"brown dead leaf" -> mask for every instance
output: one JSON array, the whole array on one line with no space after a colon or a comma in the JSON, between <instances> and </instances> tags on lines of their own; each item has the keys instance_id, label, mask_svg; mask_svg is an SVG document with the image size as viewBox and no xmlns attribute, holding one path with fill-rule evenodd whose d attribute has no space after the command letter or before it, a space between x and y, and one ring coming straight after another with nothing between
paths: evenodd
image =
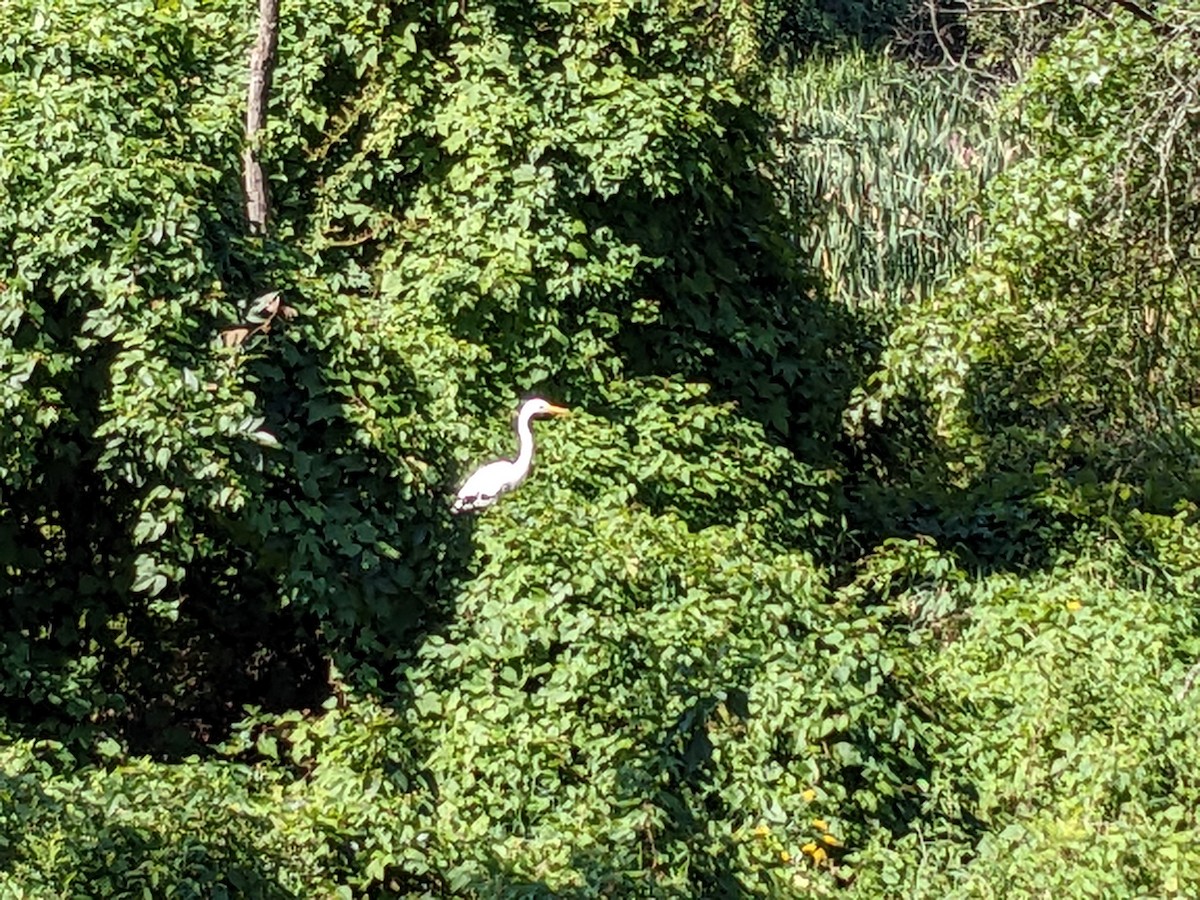
<instances>
[{"instance_id":1,"label":"brown dead leaf","mask_svg":"<svg viewBox=\"0 0 1200 900\"><path fill-rule=\"evenodd\" d=\"M254 330L251 326L240 325L224 329L220 333L221 339L224 346L229 347L239 346L247 339Z\"/></svg>"}]
</instances>

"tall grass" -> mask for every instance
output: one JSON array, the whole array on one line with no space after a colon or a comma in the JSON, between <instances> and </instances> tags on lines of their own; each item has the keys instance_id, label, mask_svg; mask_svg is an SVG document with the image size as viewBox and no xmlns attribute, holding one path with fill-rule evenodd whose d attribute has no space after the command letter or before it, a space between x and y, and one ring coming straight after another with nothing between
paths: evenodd
<instances>
[{"instance_id":1,"label":"tall grass","mask_svg":"<svg viewBox=\"0 0 1200 900\"><path fill-rule=\"evenodd\" d=\"M777 70L770 81L771 103L778 122L775 144L776 176L792 226L791 238L797 248L826 279L830 297L856 311L883 314L929 294L966 263L983 234L982 189L1015 153L989 113L988 102L964 74L920 71L887 58L859 53L810 60L798 67Z\"/></svg>"}]
</instances>

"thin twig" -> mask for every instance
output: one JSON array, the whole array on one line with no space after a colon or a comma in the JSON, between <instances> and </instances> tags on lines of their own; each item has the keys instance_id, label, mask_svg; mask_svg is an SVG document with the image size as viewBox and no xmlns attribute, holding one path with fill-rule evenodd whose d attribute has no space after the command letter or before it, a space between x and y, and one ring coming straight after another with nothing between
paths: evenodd
<instances>
[{"instance_id":1,"label":"thin twig","mask_svg":"<svg viewBox=\"0 0 1200 900\"><path fill-rule=\"evenodd\" d=\"M1189 670L1182 685L1176 694L1176 701L1182 701L1193 685L1197 677L1200 677L1200 662L1196 662Z\"/></svg>"},{"instance_id":2,"label":"thin twig","mask_svg":"<svg viewBox=\"0 0 1200 900\"><path fill-rule=\"evenodd\" d=\"M1004 14L1019 13L1052 6L1060 5L1061 0L1037 0L1023 5L1007 6L977 7L967 4L966 10L968 14Z\"/></svg>"},{"instance_id":3,"label":"thin twig","mask_svg":"<svg viewBox=\"0 0 1200 900\"><path fill-rule=\"evenodd\" d=\"M370 229L369 229L352 238L341 240L335 240L324 235L325 241L320 245L324 248L351 247L362 244L374 238L376 234Z\"/></svg>"},{"instance_id":4,"label":"thin twig","mask_svg":"<svg viewBox=\"0 0 1200 900\"><path fill-rule=\"evenodd\" d=\"M943 53L945 59L950 63L952 68L961 68L962 61L955 58L944 41L941 35L936 0L927 0L926 5L929 11L932 30L936 41Z\"/></svg>"},{"instance_id":5,"label":"thin twig","mask_svg":"<svg viewBox=\"0 0 1200 900\"><path fill-rule=\"evenodd\" d=\"M1155 31L1164 34L1169 33L1171 29L1164 21L1158 18L1131 0L1110 0L1116 5L1125 10L1138 19L1151 25Z\"/></svg>"}]
</instances>

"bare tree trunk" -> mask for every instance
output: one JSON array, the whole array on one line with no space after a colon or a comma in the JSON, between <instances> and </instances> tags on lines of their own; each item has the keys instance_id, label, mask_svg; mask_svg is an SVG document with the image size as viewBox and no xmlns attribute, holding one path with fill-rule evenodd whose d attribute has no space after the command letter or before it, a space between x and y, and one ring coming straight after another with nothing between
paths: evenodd
<instances>
[{"instance_id":1,"label":"bare tree trunk","mask_svg":"<svg viewBox=\"0 0 1200 900\"><path fill-rule=\"evenodd\" d=\"M243 181L246 200L246 213L251 234L265 235L269 214L269 199L266 179L256 153L257 135L265 126L268 100L275 61L278 38L279 0L259 0L258 35L251 55L245 137L246 145L243 154Z\"/></svg>"}]
</instances>

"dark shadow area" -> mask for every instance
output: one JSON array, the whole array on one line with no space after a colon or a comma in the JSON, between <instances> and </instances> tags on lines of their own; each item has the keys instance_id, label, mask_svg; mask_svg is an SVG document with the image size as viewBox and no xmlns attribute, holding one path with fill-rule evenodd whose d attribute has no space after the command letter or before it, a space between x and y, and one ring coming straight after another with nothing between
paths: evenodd
<instances>
[{"instance_id":1,"label":"dark shadow area","mask_svg":"<svg viewBox=\"0 0 1200 900\"><path fill-rule=\"evenodd\" d=\"M0 524L0 644L4 649L0 715L17 735L62 740L84 752L97 737L115 736L135 752L164 757L185 756L221 739L245 703L283 710L295 703L318 703L325 676L313 638L313 619L275 606L265 590L246 603L245 585L233 590L238 561L218 558L207 535L196 543L197 558L180 590L176 615L154 614L152 601L136 587L136 557L157 548L140 545L133 535L148 491L165 486L198 491L184 465L172 459L146 480L115 474L97 430L109 417L114 363L120 342L93 342L67 368L40 367L27 387L36 395L61 398L59 412L29 449L30 475L2 489L7 513ZM37 346L48 334L59 346L83 345L93 297L55 291L47 282L33 289L41 320L37 328L27 319L14 338L16 348ZM239 210L215 197L201 226L203 251L213 271L239 290L252 266L234 250L241 226ZM194 354L207 352L212 323L202 316L175 324L182 331L163 349L173 365L197 367ZM149 295L174 299L189 288L157 272L142 276L141 287ZM141 212L113 205L110 213L136 219ZM210 606L195 597L215 599Z\"/></svg>"},{"instance_id":2,"label":"dark shadow area","mask_svg":"<svg viewBox=\"0 0 1200 900\"><path fill-rule=\"evenodd\" d=\"M185 128L190 107L211 101L212 87L200 78L176 84L163 116L134 117L140 130L122 137L159 141L163 120L179 133L165 153L225 168L219 181L204 181L195 208L199 221L186 247L155 237L159 257L130 275L140 300L156 307L185 299L186 310L161 324L156 351L176 370L203 371L216 331L237 321L238 309L219 321L194 296L217 282L227 298L249 298L276 287L313 318L255 337L244 362L268 429L283 447L262 451L251 442L217 438L246 500L239 509L217 507L206 495L220 489L173 460L143 484L105 469L97 429L109 419L116 339L77 353L67 368L38 367L26 388L52 398L61 413L29 449L29 475L0 489L0 663L0 714L18 736L62 739L85 756L99 738L114 737L131 752L174 761L221 743L249 705L265 713L317 708L330 696L330 661L359 689L395 694L395 663L438 626L470 555L471 520L449 516L450 451L430 428L425 446L376 449L347 411L365 389L391 394L390 412L418 416L428 399L415 389L406 361L386 354L356 372L337 371L321 338L320 303L351 303L379 249L375 241L330 248L322 260L327 295L319 296L295 274L312 268L292 245L247 239L241 206L238 132L196 136ZM349 128L318 157L264 158L277 181L276 221L290 225L315 220L316 186L355 158L374 123L356 107L377 88L336 34L330 34L327 70L314 86L315 100ZM33 292L33 311L13 340L16 350L73 348L86 340L85 323L100 301L83 289L59 289L81 261L66 257L48 264ZM155 600L135 588L140 546L132 535L148 491L163 486L184 491L184 506L167 539L193 543L181 562L187 575ZM412 190L455 162L431 138L370 155L369 197L400 216ZM100 258L147 228L144 195L121 193L117 177L98 181L101 217L86 251ZM416 6L380 25L379 38L392 54L408 53L396 36L421 16L421 40L435 51L449 42L457 12ZM72 60L81 74L144 87L128 60L94 48ZM193 72L208 73L188 25L157 32L162 61L180 60ZM321 146L320 128L309 121L308 147ZM168 264L177 256L188 264L191 282ZM430 90L444 89L443 81L424 71ZM400 101L387 90L369 102Z\"/></svg>"},{"instance_id":3,"label":"dark shadow area","mask_svg":"<svg viewBox=\"0 0 1200 900\"><path fill-rule=\"evenodd\" d=\"M191 130L188 114L211 102L223 61L202 29L164 19L112 42L62 46L38 65L66 65L79 87L91 85L69 131L78 137L78 153L57 160L66 175L87 166L96 187L66 219L77 229L59 255L47 252L16 260L33 283L23 299L29 310L12 338L14 349L43 357L24 388L43 412L35 437L0 493L0 716L17 736L65 741L72 750L86 753L98 737L116 736L138 752L183 756L220 737L223 723L243 701L268 705L311 699L313 651L306 622L287 611L228 595L211 607L191 603L188 596L200 581L220 582L231 566L204 566L213 559L203 538L196 539L197 564L182 594L151 600L138 582L138 558L160 548L134 538L139 512L153 489L205 490L166 444L159 445L134 408L112 409L116 357L136 344L138 329L145 329L167 369L201 371L217 323L197 296L217 282L233 297L246 294L265 267L261 252L245 242L240 198L238 134ZM186 191L176 210L197 217L181 224L156 206L169 193ZM103 102L118 107L102 111L122 124L113 131L87 107ZM192 160L211 166L202 177L179 180ZM146 42L144 58L126 53L131 35ZM97 336L96 322L112 315L112 329ZM119 301L110 293L116 280L127 289ZM139 453L156 458L155 466L140 465ZM101 431L115 421L122 423L114 434ZM104 139L88 142L89 128ZM129 186L132 172L145 180ZM176 617L167 609L181 600Z\"/></svg>"},{"instance_id":4,"label":"dark shadow area","mask_svg":"<svg viewBox=\"0 0 1200 900\"><path fill-rule=\"evenodd\" d=\"M99 343L67 371L37 370L28 389L61 395L63 412L29 450L33 475L2 490L7 513L0 520L0 655L0 714L16 736L62 740L86 756L99 738L114 737L130 752L175 761L223 742L248 705L266 713L318 708L330 694L329 661L374 687L388 687L378 676L428 628L469 553L470 520L451 518L441 482L396 477L407 460L373 450L359 440L342 404L356 387L328 381L329 362L305 338L276 329L247 361L266 422L284 446L262 451L249 440L229 439L228 463L247 498L241 509L215 512L207 496L213 487L173 460L147 484L119 478L101 462L106 446L93 435L107 417L116 344ZM136 526L147 492L161 485L180 488L186 497L179 521L194 536L184 579L161 599L165 612L135 586ZM214 199L211 219L202 223L207 259L236 292L250 294L252 283L274 284L271 249L253 251L240 243L240 212ZM25 324L13 343L32 347L47 334L68 345L81 337L88 308L87 298L53 296L49 286L39 289L43 320L40 328ZM164 350L175 365L203 370L194 357L206 354L216 324L200 316ZM380 361L395 388L397 408L410 410L421 404L401 359ZM448 448L429 446L429 467L440 480ZM144 289L170 298L187 289L166 279Z\"/></svg>"},{"instance_id":5,"label":"dark shadow area","mask_svg":"<svg viewBox=\"0 0 1200 900\"><path fill-rule=\"evenodd\" d=\"M1083 4L1055 3L982 10L958 0L770 0L761 7L757 37L763 61L794 66L818 54L835 54L851 47L884 52L924 68L966 68L1010 82L1057 36L1067 30L1087 12Z\"/></svg>"},{"instance_id":6,"label":"dark shadow area","mask_svg":"<svg viewBox=\"0 0 1200 900\"><path fill-rule=\"evenodd\" d=\"M255 590L265 600L274 596L274 585L251 575L244 577L236 590L220 591L219 562L209 559L189 571L184 590L203 583L207 591L202 602L185 602L175 622L146 621L134 632L143 643L153 641L169 652L142 655L114 666L112 692L123 698L124 707L99 723L117 732L132 754L174 760L193 755L228 738L233 725L245 716L247 706L272 714L294 709L317 710L329 695L328 664L316 616L242 602L239 595ZM224 598L238 598L222 604Z\"/></svg>"},{"instance_id":7,"label":"dark shadow area","mask_svg":"<svg viewBox=\"0 0 1200 900\"><path fill-rule=\"evenodd\" d=\"M784 237L790 230L779 212L776 186L762 172L764 141L772 124L744 107L725 107L716 111L725 133L705 157L682 162L687 187L678 195L660 199L641 185L631 184L610 198L585 200L579 209L583 219L612 231L660 261L630 287L630 294L658 299L660 314L656 321L624 323L618 348L631 375L679 376L712 384L714 402L733 402L741 413L761 423L767 436L818 468L831 462L842 411L855 384L872 364L877 351L869 329L844 308L826 300L817 275L802 263Z\"/></svg>"},{"instance_id":8,"label":"dark shadow area","mask_svg":"<svg viewBox=\"0 0 1200 900\"><path fill-rule=\"evenodd\" d=\"M125 893L134 879L147 881L146 888L170 896L254 898L258 900L290 900L299 896L280 885L276 874L279 865L268 865L252 846L215 828L212 835L199 838L193 835L169 835L118 825L107 829L91 843L81 842L76 845L77 866L70 874L101 896ZM142 873L158 869L158 877L151 880Z\"/></svg>"},{"instance_id":9,"label":"dark shadow area","mask_svg":"<svg viewBox=\"0 0 1200 900\"><path fill-rule=\"evenodd\" d=\"M789 64L795 64L816 53L833 51L850 46L876 48L885 44L923 12L923 6L911 0L768 0L760 10L758 39L764 61L772 62L781 60Z\"/></svg>"},{"instance_id":10,"label":"dark shadow area","mask_svg":"<svg viewBox=\"0 0 1200 900\"><path fill-rule=\"evenodd\" d=\"M978 411L969 424L979 437L971 452L970 477L953 478L949 467L960 458L934 437L930 413L913 402L899 403L884 425L870 429L864 439L846 454L845 511L860 554L890 538L932 538L941 549L954 552L965 570L984 575L997 571L1030 572L1049 568L1064 551L1082 549L1131 510L1173 515L1181 502L1200 502L1200 441L1178 419L1153 426L1107 412L1040 408L1023 396L1011 374L981 369L967 377L967 407ZM1125 545L1149 567L1154 560L1140 556L1135 543Z\"/></svg>"},{"instance_id":11,"label":"dark shadow area","mask_svg":"<svg viewBox=\"0 0 1200 900\"><path fill-rule=\"evenodd\" d=\"M471 519L451 516L443 483L396 476L406 462L363 445L343 407L348 388L328 383L326 359L304 339L278 334L278 347L253 361L267 428L283 446L261 454L250 445L231 459L249 493L242 509L217 514L200 502L188 505L187 518L200 537L179 589L180 603L172 617L154 615L131 586L132 574L108 584L96 573L126 570L136 552L130 538L144 488L118 488L93 465L100 449L82 433L49 432L39 452L44 474L36 492L8 496L21 515L4 519L2 533L17 575L0 575L9 602L0 613L0 625L10 662L0 713L18 733L88 743L97 736L116 736L132 753L177 760L222 742L249 705L266 713L318 708L330 693L330 660L360 688L391 693L391 668L429 629L438 627L442 599L457 584L470 557ZM81 432L95 425L107 383L103 364L76 383L89 385L73 407ZM402 360L383 361L399 403L420 405ZM436 476L450 449L433 444L423 449Z\"/></svg>"},{"instance_id":12,"label":"dark shadow area","mask_svg":"<svg viewBox=\"0 0 1200 900\"><path fill-rule=\"evenodd\" d=\"M858 547L846 555L844 577L851 577L854 558L891 538L932 538L940 548L954 552L966 570L983 574L999 570L1029 571L1049 565L1074 534L1079 518L1052 504L1040 502L1051 485L1051 479L1012 469L980 474L963 487L947 483L944 472L921 477L907 484L875 481L868 477L853 478L847 486L846 513Z\"/></svg>"},{"instance_id":13,"label":"dark shadow area","mask_svg":"<svg viewBox=\"0 0 1200 900\"><path fill-rule=\"evenodd\" d=\"M455 456L434 424L423 433L421 446L378 449L358 439L361 426L346 416L346 404L362 403L358 392L365 384L392 415L416 417L431 401L416 384L406 362L389 350L383 351L376 371L362 372L363 382L355 383L351 373L337 372L318 343L302 338L284 344L276 358L262 363L259 377L267 426L284 445L265 477L261 505L237 527L249 561L265 584L275 584L282 597L294 592L306 614L319 622L319 644L350 683L370 693L394 693L394 668L425 636L445 624L445 603L465 576L472 552L473 518L450 513L450 499L455 473L446 467Z\"/></svg>"},{"instance_id":14,"label":"dark shadow area","mask_svg":"<svg viewBox=\"0 0 1200 900\"><path fill-rule=\"evenodd\" d=\"M646 841L653 854L673 849L673 844L683 848L707 839L705 824L711 818L728 821L736 813L721 799L709 729L717 726L715 713L723 707L727 716L742 722L750 716L749 699L744 691L734 688L727 691L726 700L711 696L697 698L664 735L656 763L657 771L643 772L638 780L648 777L660 786L653 804L666 814L666 827L656 842L647 835ZM692 853L692 890L705 897L738 898L748 895L745 887L732 872L735 868L733 840L732 835L716 855Z\"/></svg>"}]
</instances>

